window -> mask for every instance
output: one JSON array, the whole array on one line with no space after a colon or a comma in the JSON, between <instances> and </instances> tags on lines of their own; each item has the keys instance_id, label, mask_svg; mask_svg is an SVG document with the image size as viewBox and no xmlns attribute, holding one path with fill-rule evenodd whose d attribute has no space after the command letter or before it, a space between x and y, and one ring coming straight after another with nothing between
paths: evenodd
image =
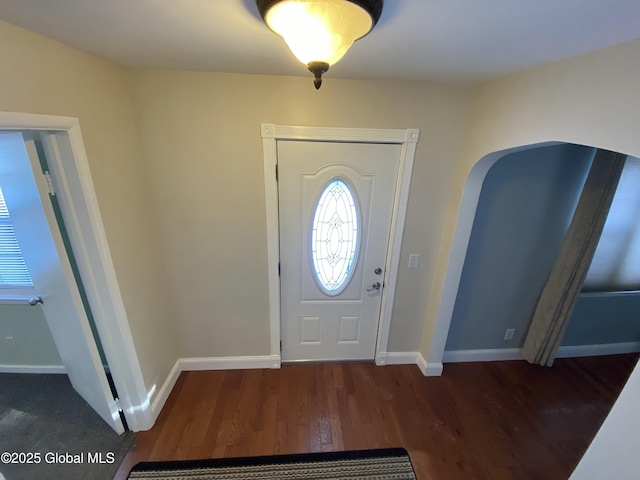
<instances>
[{"instance_id":1,"label":"window","mask_svg":"<svg viewBox=\"0 0 640 480\"><path fill-rule=\"evenodd\" d=\"M324 188L315 207L311 235L311 253L313 268L318 285L328 295L334 296L339 294L348 284L355 266L357 254L359 221L356 201L351 189L344 180L337 178L330 181Z\"/></svg>"},{"instance_id":2,"label":"window","mask_svg":"<svg viewBox=\"0 0 640 480\"><path fill-rule=\"evenodd\" d=\"M628 157L617 188L605 226L584 284L583 291L588 292L612 292L640 290L640 158Z\"/></svg>"},{"instance_id":3,"label":"window","mask_svg":"<svg viewBox=\"0 0 640 480\"><path fill-rule=\"evenodd\" d=\"M2 190L0 188L0 288L29 287L33 286L32 280L28 271L10 219L9 212L7 208Z\"/></svg>"}]
</instances>

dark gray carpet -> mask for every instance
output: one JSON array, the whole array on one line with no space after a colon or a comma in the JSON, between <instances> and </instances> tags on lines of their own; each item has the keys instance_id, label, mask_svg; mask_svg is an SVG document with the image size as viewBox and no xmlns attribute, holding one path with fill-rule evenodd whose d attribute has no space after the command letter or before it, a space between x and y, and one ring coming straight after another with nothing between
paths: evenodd
<instances>
[{"instance_id":1,"label":"dark gray carpet","mask_svg":"<svg viewBox=\"0 0 640 480\"><path fill-rule=\"evenodd\" d=\"M0 452L40 453L40 464L20 465L0 462L0 472L8 480L21 480L25 479L42 480L54 479L59 480L73 479L102 480L113 478L135 436L131 431L119 436L105 423L73 389L66 375L24 374L10 374L0 373ZM61 463L55 455L73 454L75 460L83 460L80 464ZM103 463L89 463L88 454L102 453Z\"/></svg>"}]
</instances>

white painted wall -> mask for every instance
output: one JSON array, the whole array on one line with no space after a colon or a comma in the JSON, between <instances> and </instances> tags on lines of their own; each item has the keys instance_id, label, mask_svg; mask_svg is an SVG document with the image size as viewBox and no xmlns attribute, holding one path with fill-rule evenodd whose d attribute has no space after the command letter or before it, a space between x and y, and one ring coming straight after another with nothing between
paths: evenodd
<instances>
[{"instance_id":1,"label":"white painted wall","mask_svg":"<svg viewBox=\"0 0 640 480\"><path fill-rule=\"evenodd\" d=\"M628 480L637 480L640 475L640 457L638 450L640 443L640 417L638 410L640 403L640 366L637 365L632 373L623 390L608 416L569 480L600 480L605 479Z\"/></svg>"}]
</instances>

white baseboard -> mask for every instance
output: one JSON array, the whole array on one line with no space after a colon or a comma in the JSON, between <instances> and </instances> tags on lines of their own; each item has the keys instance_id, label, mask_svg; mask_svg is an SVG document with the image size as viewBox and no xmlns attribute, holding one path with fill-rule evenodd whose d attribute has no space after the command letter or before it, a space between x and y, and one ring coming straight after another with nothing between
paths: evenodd
<instances>
[{"instance_id":1,"label":"white baseboard","mask_svg":"<svg viewBox=\"0 0 640 480\"><path fill-rule=\"evenodd\" d=\"M488 361L521 360L523 359L518 348L510 348L508 349L480 349L466 350L444 351L442 362L444 363L473 362Z\"/></svg>"},{"instance_id":2,"label":"white baseboard","mask_svg":"<svg viewBox=\"0 0 640 480\"><path fill-rule=\"evenodd\" d=\"M443 357L443 363L475 362L490 361L523 360L519 348L511 348L507 349L487 349L467 350L445 351ZM640 342L627 342L625 343L619 343L573 346L561 346L557 353L556 358L565 358L591 356L611 355L640 352Z\"/></svg>"},{"instance_id":3,"label":"white baseboard","mask_svg":"<svg viewBox=\"0 0 640 480\"><path fill-rule=\"evenodd\" d=\"M419 352L388 352L386 355L386 364L389 365L415 364L417 364L417 357L419 354Z\"/></svg>"},{"instance_id":4,"label":"white baseboard","mask_svg":"<svg viewBox=\"0 0 640 480\"><path fill-rule=\"evenodd\" d=\"M275 369L280 369L281 367L281 357L280 353L275 355L271 355L270 358L270 367L268 368Z\"/></svg>"},{"instance_id":5,"label":"white baseboard","mask_svg":"<svg viewBox=\"0 0 640 480\"><path fill-rule=\"evenodd\" d=\"M58 366L42 365L0 365L0 373L18 373L41 374L66 374L66 368L62 365Z\"/></svg>"},{"instance_id":6,"label":"white baseboard","mask_svg":"<svg viewBox=\"0 0 640 480\"><path fill-rule=\"evenodd\" d=\"M610 355L632 353L640 352L640 342L626 342L624 343L600 344L593 345L565 346L560 347L556 356L558 358L564 358L590 356Z\"/></svg>"},{"instance_id":7,"label":"white baseboard","mask_svg":"<svg viewBox=\"0 0 640 480\"><path fill-rule=\"evenodd\" d=\"M386 355L386 365L411 364L416 364L424 376L441 376L443 369L442 363L433 363L429 364L425 359L420 352L388 352Z\"/></svg>"},{"instance_id":8,"label":"white baseboard","mask_svg":"<svg viewBox=\"0 0 640 480\"><path fill-rule=\"evenodd\" d=\"M190 358L182 358L178 360L181 371L214 370L249 369L255 369L272 368L274 362L269 354L262 356L248 356L226 357L212 357Z\"/></svg>"},{"instance_id":9,"label":"white baseboard","mask_svg":"<svg viewBox=\"0 0 640 480\"><path fill-rule=\"evenodd\" d=\"M151 426L156 423L157 418L160 413L176 383L181 372L180 363L180 358L175 363L168 376L161 387L158 391L151 405L151 411L152 421Z\"/></svg>"},{"instance_id":10,"label":"white baseboard","mask_svg":"<svg viewBox=\"0 0 640 480\"><path fill-rule=\"evenodd\" d=\"M443 372L443 363L425 363L425 367L420 369L425 377L433 376L441 376Z\"/></svg>"}]
</instances>

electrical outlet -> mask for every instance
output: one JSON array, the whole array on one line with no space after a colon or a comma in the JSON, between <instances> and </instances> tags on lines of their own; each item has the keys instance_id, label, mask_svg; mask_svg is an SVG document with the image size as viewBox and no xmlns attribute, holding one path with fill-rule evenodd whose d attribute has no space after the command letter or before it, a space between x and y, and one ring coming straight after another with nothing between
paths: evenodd
<instances>
[{"instance_id":1,"label":"electrical outlet","mask_svg":"<svg viewBox=\"0 0 640 480\"><path fill-rule=\"evenodd\" d=\"M408 268L413 269L414 269L418 268L420 255L418 254L411 254L409 258L409 263Z\"/></svg>"},{"instance_id":2,"label":"electrical outlet","mask_svg":"<svg viewBox=\"0 0 640 480\"><path fill-rule=\"evenodd\" d=\"M9 348L16 348L17 346L17 344L13 336L8 336L4 338Z\"/></svg>"},{"instance_id":3,"label":"electrical outlet","mask_svg":"<svg viewBox=\"0 0 640 480\"><path fill-rule=\"evenodd\" d=\"M511 328L512 329L506 329L504 337L504 340L509 340L513 339L515 333L515 329Z\"/></svg>"}]
</instances>

